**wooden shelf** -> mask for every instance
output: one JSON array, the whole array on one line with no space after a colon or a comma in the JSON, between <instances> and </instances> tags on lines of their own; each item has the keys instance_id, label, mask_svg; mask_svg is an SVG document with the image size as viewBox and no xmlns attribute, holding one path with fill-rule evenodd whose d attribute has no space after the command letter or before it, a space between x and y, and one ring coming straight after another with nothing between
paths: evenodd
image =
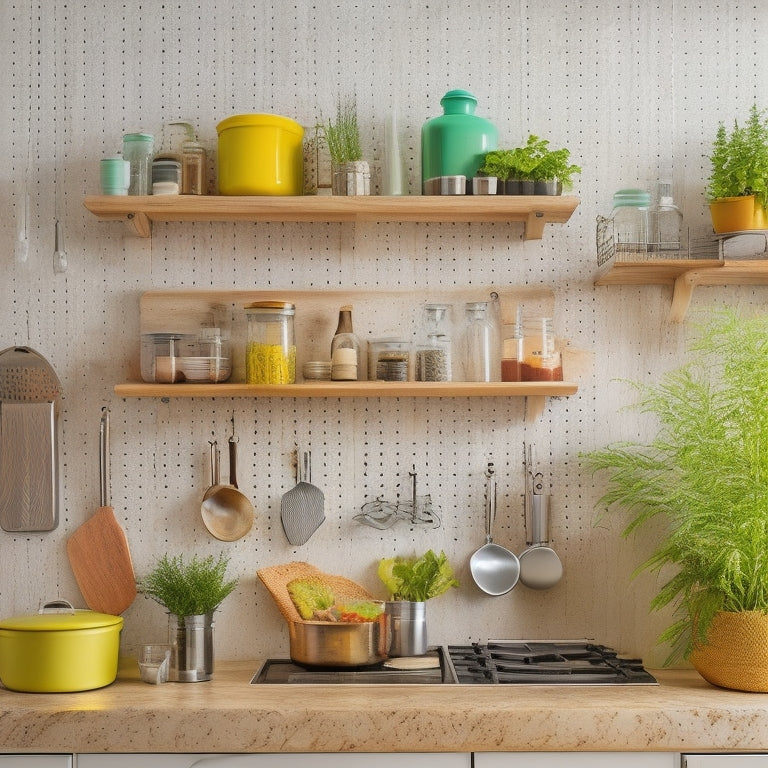
<instances>
[{"instance_id":1,"label":"wooden shelf","mask_svg":"<svg viewBox=\"0 0 768 768\"><path fill-rule=\"evenodd\" d=\"M399 382L367 381L339 382L323 381L299 383L290 385L250 385L242 383L202 384L167 384L125 383L116 385L114 389L116 395L124 397L175 398L202 397L282 397L303 398L362 397L366 398L383 397L432 397L436 398L477 397L527 397L527 418L532 421L543 412L547 397L568 396L578 392L577 384L570 382Z\"/></svg>"},{"instance_id":2,"label":"wooden shelf","mask_svg":"<svg viewBox=\"0 0 768 768\"><path fill-rule=\"evenodd\" d=\"M612 261L598 274L595 285L641 285L660 284L673 286L673 296L669 317L672 322L682 322L689 307L693 291L696 286L755 285L768 285L768 260L682 260Z\"/></svg>"},{"instance_id":3,"label":"wooden shelf","mask_svg":"<svg viewBox=\"0 0 768 768\"><path fill-rule=\"evenodd\" d=\"M214 196L175 195L171 196L87 196L84 202L85 207L100 219L125 222L140 237L151 237L152 222L205 221L229 221L342 222L348 221L399 222L524 222L525 228L524 239L541 239L545 225L549 223L566 223L578 205L579 199L573 196L358 196L296 196L292 197Z\"/></svg>"}]
</instances>

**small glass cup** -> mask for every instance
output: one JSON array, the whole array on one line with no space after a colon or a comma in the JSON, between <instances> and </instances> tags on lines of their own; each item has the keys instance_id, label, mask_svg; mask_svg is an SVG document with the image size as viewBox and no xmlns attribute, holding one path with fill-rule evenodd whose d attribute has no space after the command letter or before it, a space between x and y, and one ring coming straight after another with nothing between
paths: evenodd
<instances>
[{"instance_id":1,"label":"small glass cup","mask_svg":"<svg viewBox=\"0 0 768 768\"><path fill-rule=\"evenodd\" d=\"M167 682L169 677L169 673L171 652L171 647L167 645L150 644L141 646L138 658L141 680L147 683L154 684L161 684Z\"/></svg>"}]
</instances>

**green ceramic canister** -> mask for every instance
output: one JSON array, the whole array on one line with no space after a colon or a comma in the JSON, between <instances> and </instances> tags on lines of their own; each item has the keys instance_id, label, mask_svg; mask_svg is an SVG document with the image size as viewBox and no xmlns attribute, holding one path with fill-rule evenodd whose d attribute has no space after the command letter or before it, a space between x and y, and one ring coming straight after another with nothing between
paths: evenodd
<instances>
[{"instance_id":1,"label":"green ceramic canister","mask_svg":"<svg viewBox=\"0 0 768 768\"><path fill-rule=\"evenodd\" d=\"M423 125L421 133L422 155L422 183L435 177L463 175L468 179L473 178L484 160L484 155L498 147L498 131L490 121L474 114L477 103L476 97L464 89L449 90L440 101L445 114L429 120Z\"/></svg>"}]
</instances>

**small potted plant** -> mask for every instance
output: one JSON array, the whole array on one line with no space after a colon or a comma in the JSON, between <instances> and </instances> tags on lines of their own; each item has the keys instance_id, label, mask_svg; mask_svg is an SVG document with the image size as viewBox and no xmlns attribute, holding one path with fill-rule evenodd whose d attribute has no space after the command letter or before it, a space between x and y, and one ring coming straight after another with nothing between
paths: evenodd
<instances>
[{"instance_id":1,"label":"small potted plant","mask_svg":"<svg viewBox=\"0 0 768 768\"><path fill-rule=\"evenodd\" d=\"M329 120L324 127L325 137L333 169L332 194L337 195L370 195L370 170L368 162L363 160L355 96L337 100L335 120Z\"/></svg>"},{"instance_id":2,"label":"small potted plant","mask_svg":"<svg viewBox=\"0 0 768 768\"><path fill-rule=\"evenodd\" d=\"M637 570L661 573L665 577L650 607L657 610L674 604L677 617L658 639L673 646L667 664L687 657L704 678L720 687L768 692L768 422L768 316L741 317L734 310L723 310L708 324L699 326L691 361L664 376L656 385L634 385L641 396L636 408L657 418L661 428L650 443L619 443L588 453L584 459L589 470L609 472L609 486L600 503L623 508L631 514L624 536L663 519L666 531L654 553Z\"/></svg>"},{"instance_id":3,"label":"small potted plant","mask_svg":"<svg viewBox=\"0 0 768 768\"><path fill-rule=\"evenodd\" d=\"M169 639L173 648L172 652L170 679L185 682L191 682L211 679L213 670L213 614L220 604L237 586L237 579L226 580L225 573L230 559L222 552L217 559L211 555L202 558L195 555L186 563L182 555L170 557L166 554L159 560L154 568L139 584L141 591L165 607L169 615Z\"/></svg>"},{"instance_id":4,"label":"small potted plant","mask_svg":"<svg viewBox=\"0 0 768 768\"><path fill-rule=\"evenodd\" d=\"M711 171L706 190L714 231L718 233L768 228L768 121L763 112L753 103L746 124L740 125L735 119L730 132L721 122L717 130L710 157Z\"/></svg>"},{"instance_id":5,"label":"small potted plant","mask_svg":"<svg viewBox=\"0 0 768 768\"><path fill-rule=\"evenodd\" d=\"M459 584L444 552L437 556L431 549L419 557L399 557L382 559L378 566L378 575L391 597L384 607L392 623L392 637L390 656L424 655L427 651L426 612L426 601L440 595Z\"/></svg>"},{"instance_id":6,"label":"small potted plant","mask_svg":"<svg viewBox=\"0 0 768 768\"><path fill-rule=\"evenodd\" d=\"M554 150L549 150L549 141L530 133L525 145L511 149L494 150L486 154L484 164L479 171L488 175L496 175L501 183L497 192L507 194L560 194L562 190L572 188L573 176L582 171L579 166L570 163L570 151L565 148Z\"/></svg>"}]
</instances>

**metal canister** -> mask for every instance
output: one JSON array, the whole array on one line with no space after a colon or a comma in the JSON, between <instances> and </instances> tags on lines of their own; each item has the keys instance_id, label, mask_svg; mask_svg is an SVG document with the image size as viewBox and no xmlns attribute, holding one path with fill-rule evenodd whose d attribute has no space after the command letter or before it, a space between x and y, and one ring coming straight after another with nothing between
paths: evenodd
<instances>
[{"instance_id":1,"label":"metal canister","mask_svg":"<svg viewBox=\"0 0 768 768\"><path fill-rule=\"evenodd\" d=\"M248 331L246 353L246 384L294 384L296 379L296 351L294 329L295 306L291 303L275 301L264 301L250 304L245 307L248 321Z\"/></svg>"}]
</instances>

